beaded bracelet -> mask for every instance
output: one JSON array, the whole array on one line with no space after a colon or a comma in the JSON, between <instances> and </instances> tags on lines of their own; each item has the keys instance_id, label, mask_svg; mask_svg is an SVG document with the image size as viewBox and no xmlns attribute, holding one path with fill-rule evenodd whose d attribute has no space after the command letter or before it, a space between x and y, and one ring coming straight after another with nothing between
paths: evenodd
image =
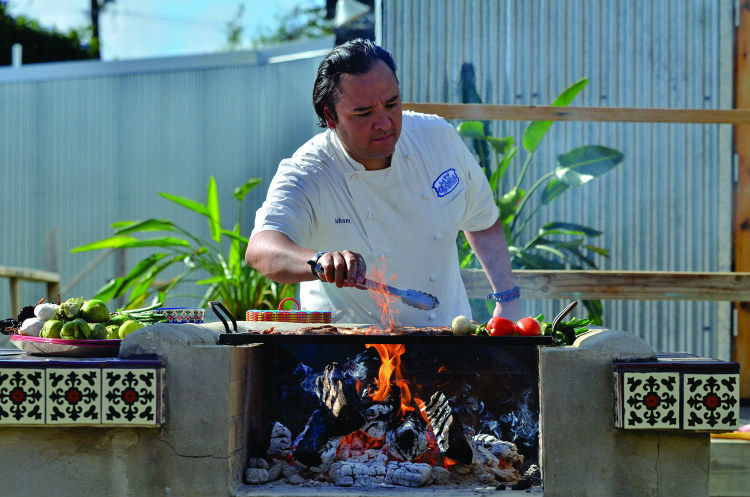
<instances>
[{"instance_id":1,"label":"beaded bracelet","mask_svg":"<svg viewBox=\"0 0 750 497\"><path fill-rule=\"evenodd\" d=\"M487 300L495 300L496 302L503 303L511 302L520 298L520 289L518 285L516 285L511 289L506 291L500 292L491 292L487 294Z\"/></svg>"}]
</instances>

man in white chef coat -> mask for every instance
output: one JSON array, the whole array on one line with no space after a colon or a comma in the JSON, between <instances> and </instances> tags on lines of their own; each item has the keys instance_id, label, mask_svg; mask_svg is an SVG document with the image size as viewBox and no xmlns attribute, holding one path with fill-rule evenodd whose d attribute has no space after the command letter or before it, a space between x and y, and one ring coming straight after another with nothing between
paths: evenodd
<instances>
[{"instance_id":1,"label":"man in white chef coat","mask_svg":"<svg viewBox=\"0 0 750 497\"><path fill-rule=\"evenodd\" d=\"M421 310L390 300L387 319L404 326L448 326L456 315L472 315L460 272L455 236L462 229L483 267L494 291L487 297L496 301L494 313L516 321L520 316L519 291L511 271L506 240L485 174L452 126L438 116L403 111L395 64L389 53L368 40L357 39L336 47L321 63L313 90L313 102L322 127L328 128L303 145L291 158L281 161L262 207L257 211L255 225L247 247L246 262L272 280L283 283L300 283L301 305L306 310L331 311L333 322L374 323L387 322L382 309L370 293L354 287L368 276L398 288L423 291L437 297L441 305L430 311ZM314 267L319 264L324 274L315 273Z\"/></svg>"}]
</instances>

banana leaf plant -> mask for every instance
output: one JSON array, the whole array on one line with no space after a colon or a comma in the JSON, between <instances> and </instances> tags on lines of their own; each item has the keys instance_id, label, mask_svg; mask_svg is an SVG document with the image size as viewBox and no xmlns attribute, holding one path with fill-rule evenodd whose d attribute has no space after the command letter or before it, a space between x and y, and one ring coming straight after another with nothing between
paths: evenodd
<instances>
[{"instance_id":1,"label":"banana leaf plant","mask_svg":"<svg viewBox=\"0 0 750 497\"><path fill-rule=\"evenodd\" d=\"M190 283L206 287L202 295L186 295L199 299L202 308L211 300L220 300L236 318L242 320L247 309L277 309L281 299L295 296L296 286L272 282L243 262L248 238L241 235L241 207L246 195L261 182L261 178L252 178L234 190L233 195L238 202L238 221L230 231L221 225L219 198L214 176L209 179L206 203L162 192L160 196L206 218L210 229L210 240L195 235L170 220L153 218L135 221L112 222L113 236L71 249L73 253L112 248L124 249L154 247L156 251L138 262L126 275L112 279L99 290L94 298L106 301L129 293L126 309L141 307L150 296L166 305L168 299L179 283ZM182 271L162 285L155 286L156 277L171 267L179 267ZM148 236L157 233L167 233L167 236ZM135 233L144 237L138 239Z\"/></svg>"},{"instance_id":2,"label":"banana leaf plant","mask_svg":"<svg viewBox=\"0 0 750 497\"><path fill-rule=\"evenodd\" d=\"M609 250L592 244L592 240L604 232L577 223L558 221L545 223L535 234L526 228L542 207L551 203L570 189L577 188L610 171L623 161L624 155L620 151L600 145L587 145L575 148L557 156L557 165L553 170L540 171L538 178L526 190L525 181L534 153L554 121L533 121L523 133L521 144L525 157L514 186L505 192L501 191L503 178L517 154L519 149L513 137L495 137L490 135L488 122L468 121L459 124L457 130L462 137L470 139L479 162L488 178L505 232L511 258L511 264L514 269L578 270L588 268L597 269L593 254L609 257ZM472 68L466 63L461 72L463 103L479 103ZM568 106L589 82L584 78L576 82L560 94L551 106ZM480 266L464 236L459 234L458 244L462 268ZM602 324L602 306L600 300L585 300L583 303L593 324Z\"/></svg>"}]
</instances>

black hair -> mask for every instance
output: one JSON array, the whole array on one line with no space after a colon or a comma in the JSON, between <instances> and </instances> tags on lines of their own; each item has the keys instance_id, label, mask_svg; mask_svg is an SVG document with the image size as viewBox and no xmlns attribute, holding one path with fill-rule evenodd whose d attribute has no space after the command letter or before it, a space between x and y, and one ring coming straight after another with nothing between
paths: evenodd
<instances>
[{"instance_id":1,"label":"black hair","mask_svg":"<svg viewBox=\"0 0 750 497\"><path fill-rule=\"evenodd\" d=\"M321 63L319 67L313 90L313 104L319 119L319 127L327 127L324 114L325 107L329 109L335 121L337 118L334 106L340 95L338 86L341 78L344 74L352 74L357 75L366 73L376 64L378 60L382 60L393 72L396 77L396 65L388 51L368 40L356 38L334 48Z\"/></svg>"}]
</instances>

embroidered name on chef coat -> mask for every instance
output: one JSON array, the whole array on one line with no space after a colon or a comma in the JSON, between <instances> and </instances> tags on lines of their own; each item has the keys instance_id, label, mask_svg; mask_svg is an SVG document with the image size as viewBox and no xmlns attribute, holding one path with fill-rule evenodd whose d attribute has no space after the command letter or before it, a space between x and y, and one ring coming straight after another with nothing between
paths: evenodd
<instances>
[{"instance_id":1,"label":"embroidered name on chef coat","mask_svg":"<svg viewBox=\"0 0 750 497\"><path fill-rule=\"evenodd\" d=\"M459 183L459 179L454 168L450 168L439 175L432 185L432 187L436 192L438 197L443 197L455 190Z\"/></svg>"},{"instance_id":2,"label":"embroidered name on chef coat","mask_svg":"<svg viewBox=\"0 0 750 497\"><path fill-rule=\"evenodd\" d=\"M351 219L349 218L335 218L335 223L338 224L351 224Z\"/></svg>"}]
</instances>

